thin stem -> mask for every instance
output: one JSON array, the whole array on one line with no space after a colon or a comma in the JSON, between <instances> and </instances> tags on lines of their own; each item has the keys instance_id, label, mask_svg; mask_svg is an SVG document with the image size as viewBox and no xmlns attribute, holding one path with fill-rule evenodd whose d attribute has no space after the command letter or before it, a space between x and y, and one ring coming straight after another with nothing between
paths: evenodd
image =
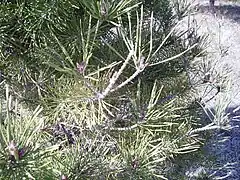
<instances>
[{"instance_id":1,"label":"thin stem","mask_svg":"<svg viewBox=\"0 0 240 180\"><path fill-rule=\"evenodd\" d=\"M128 56L123 64L119 70L119 71L114 73L110 80L109 84L105 90L100 94L99 95L99 99L102 99L107 96L107 95L113 88L113 87L115 84L117 80L122 73L123 71L126 67L128 63L132 57L133 53L133 51L130 51Z\"/></svg>"}]
</instances>

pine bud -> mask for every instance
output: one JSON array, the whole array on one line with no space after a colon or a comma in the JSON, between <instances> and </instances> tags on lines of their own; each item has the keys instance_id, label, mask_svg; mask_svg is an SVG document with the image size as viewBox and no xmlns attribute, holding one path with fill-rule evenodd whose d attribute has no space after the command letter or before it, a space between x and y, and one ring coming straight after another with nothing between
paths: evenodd
<instances>
[{"instance_id":1,"label":"pine bud","mask_svg":"<svg viewBox=\"0 0 240 180\"><path fill-rule=\"evenodd\" d=\"M18 147L17 149L16 145L13 140L9 143L8 148L8 150L11 157L14 157L14 160L19 160L19 156Z\"/></svg>"},{"instance_id":2,"label":"pine bud","mask_svg":"<svg viewBox=\"0 0 240 180\"><path fill-rule=\"evenodd\" d=\"M77 69L80 74L83 74L86 66L84 62L80 62L82 63L77 63Z\"/></svg>"},{"instance_id":3,"label":"pine bud","mask_svg":"<svg viewBox=\"0 0 240 180\"><path fill-rule=\"evenodd\" d=\"M67 176L63 175L61 176L61 180L68 180Z\"/></svg>"}]
</instances>

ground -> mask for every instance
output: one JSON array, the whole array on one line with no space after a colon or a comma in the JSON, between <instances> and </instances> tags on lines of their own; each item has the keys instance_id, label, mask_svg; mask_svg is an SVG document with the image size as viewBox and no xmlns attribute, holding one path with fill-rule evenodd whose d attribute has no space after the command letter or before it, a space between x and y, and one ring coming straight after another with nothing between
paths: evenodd
<instances>
[{"instance_id":1,"label":"ground","mask_svg":"<svg viewBox=\"0 0 240 180\"><path fill-rule=\"evenodd\" d=\"M219 102L215 99L221 99L227 103L226 96L231 100L227 108L228 117L230 118L231 129L227 131L218 131L212 140L207 144L208 154L216 156L217 162L214 166L207 170L213 179L218 179L235 180L240 179L240 112L240 62L240 2L236 2L224 0L219 0L215 2L215 8L213 11L209 6L209 0L195 0L194 4L197 8L198 12L191 16L191 22L194 22L198 27L198 33L208 35L208 44L206 50L208 53L207 59L215 65L216 73L227 75L227 78L231 80L230 85L217 95L219 96L208 103L208 107L215 108ZM195 171L203 170L206 167L198 167ZM194 176L194 173L190 173L190 176Z\"/></svg>"}]
</instances>

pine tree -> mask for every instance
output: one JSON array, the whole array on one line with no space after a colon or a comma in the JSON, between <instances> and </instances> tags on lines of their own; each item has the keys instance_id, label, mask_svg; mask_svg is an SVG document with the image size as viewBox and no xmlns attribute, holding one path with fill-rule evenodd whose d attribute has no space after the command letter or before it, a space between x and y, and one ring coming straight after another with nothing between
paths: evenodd
<instances>
[{"instance_id":1,"label":"pine tree","mask_svg":"<svg viewBox=\"0 0 240 180\"><path fill-rule=\"evenodd\" d=\"M15 1L2 1L0 8L1 40L1 60L0 69L4 80L1 84L6 86L6 98L7 106L1 112L0 179L19 179L26 178L35 179L145 179L166 179L169 174L174 159L198 150L201 146L202 138L195 129L202 127L197 114L199 108L192 97L194 87L189 80L189 71L192 60L202 52L202 37L197 36L191 29L184 31L178 30L177 26L180 20L188 15L190 5L185 1L155 0L151 1L129 0L68 0L54 1L41 0L37 1L17 0ZM22 112L21 105L26 112ZM12 99L17 99L14 104Z\"/></svg>"}]
</instances>

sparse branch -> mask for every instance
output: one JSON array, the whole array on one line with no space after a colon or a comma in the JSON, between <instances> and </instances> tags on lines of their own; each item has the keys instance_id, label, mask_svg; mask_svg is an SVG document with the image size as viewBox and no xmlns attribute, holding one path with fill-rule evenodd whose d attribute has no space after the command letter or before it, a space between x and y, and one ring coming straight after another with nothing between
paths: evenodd
<instances>
[{"instance_id":1,"label":"sparse branch","mask_svg":"<svg viewBox=\"0 0 240 180\"><path fill-rule=\"evenodd\" d=\"M190 135L201 132L206 131L220 129L222 128L218 125L214 125L216 124L212 123L208 125L201 128L193 129L195 130L190 131L188 135Z\"/></svg>"},{"instance_id":2,"label":"sparse branch","mask_svg":"<svg viewBox=\"0 0 240 180\"><path fill-rule=\"evenodd\" d=\"M195 44L193 45L184 51L176 55L166 59L158 62L156 63L151 64L148 66L153 66L167 62L175 59L182 56L183 55L188 52L192 49L196 47L198 44Z\"/></svg>"},{"instance_id":3,"label":"sparse branch","mask_svg":"<svg viewBox=\"0 0 240 180\"><path fill-rule=\"evenodd\" d=\"M107 95L113 88L113 87L115 84L117 80L122 73L123 71L126 67L132 57L133 53L133 51L130 51L128 56L123 64L119 70L119 71L114 73L109 82L109 84L103 92L99 94L98 98L101 99L102 99L107 96Z\"/></svg>"},{"instance_id":4,"label":"sparse branch","mask_svg":"<svg viewBox=\"0 0 240 180\"><path fill-rule=\"evenodd\" d=\"M138 68L137 66L137 69L134 74L131 75L127 80L123 82L115 88L110 91L113 92L121 88L126 85L139 75L143 70L144 72L145 67L146 69L147 64L144 64L144 60L143 56L140 60L140 64Z\"/></svg>"}]
</instances>

